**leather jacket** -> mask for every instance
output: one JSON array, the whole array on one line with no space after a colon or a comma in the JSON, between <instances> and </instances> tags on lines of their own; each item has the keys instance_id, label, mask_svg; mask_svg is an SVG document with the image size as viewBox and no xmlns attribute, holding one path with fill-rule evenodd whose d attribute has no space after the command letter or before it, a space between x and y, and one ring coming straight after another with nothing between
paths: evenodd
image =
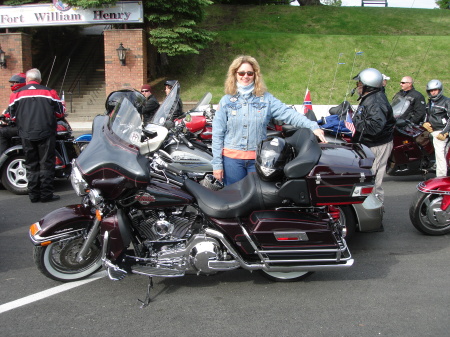
<instances>
[{"instance_id":1,"label":"leather jacket","mask_svg":"<svg viewBox=\"0 0 450 337\"><path fill-rule=\"evenodd\" d=\"M360 103L353 117L353 122L356 131L353 137L353 142L359 142L369 147L374 147L388 143L393 140L393 131L395 124L395 120L392 108L387 99L385 94L380 90L374 90L362 96Z\"/></svg>"},{"instance_id":2,"label":"leather jacket","mask_svg":"<svg viewBox=\"0 0 450 337\"><path fill-rule=\"evenodd\" d=\"M450 128L449 118L450 110L450 98L443 96L436 101L429 100L427 107L427 112L426 121L430 123L435 131L444 130L442 131L448 132Z\"/></svg>"},{"instance_id":3,"label":"leather jacket","mask_svg":"<svg viewBox=\"0 0 450 337\"><path fill-rule=\"evenodd\" d=\"M423 122L426 114L426 101L423 95L419 92L413 88L408 91L401 90L395 95L393 100L395 100L395 97L399 95L403 97L407 97L410 102L409 106L406 110L399 118L408 120L415 124L420 124L418 123Z\"/></svg>"}]
</instances>

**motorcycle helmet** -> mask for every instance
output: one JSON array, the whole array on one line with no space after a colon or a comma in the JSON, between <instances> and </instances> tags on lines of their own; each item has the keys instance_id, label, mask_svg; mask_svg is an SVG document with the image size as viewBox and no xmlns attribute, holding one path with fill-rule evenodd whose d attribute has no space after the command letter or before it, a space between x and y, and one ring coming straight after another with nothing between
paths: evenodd
<instances>
[{"instance_id":1,"label":"motorcycle helmet","mask_svg":"<svg viewBox=\"0 0 450 337\"><path fill-rule=\"evenodd\" d=\"M139 113L142 114L143 108L146 104L146 100L145 96L138 91L133 89L124 89L116 91L110 93L107 98L105 103L105 107L107 111L107 115L111 113L119 102L125 97L134 105Z\"/></svg>"},{"instance_id":2,"label":"motorcycle helmet","mask_svg":"<svg viewBox=\"0 0 450 337\"><path fill-rule=\"evenodd\" d=\"M274 181L282 177L285 164L293 158L293 148L283 138L277 137L270 137L260 143L257 149L255 166L259 176L264 181Z\"/></svg>"},{"instance_id":3,"label":"motorcycle helmet","mask_svg":"<svg viewBox=\"0 0 450 337\"><path fill-rule=\"evenodd\" d=\"M9 81L11 84L11 91L15 91L20 88L26 85L26 75L23 73L19 73L14 75L9 79Z\"/></svg>"},{"instance_id":4,"label":"motorcycle helmet","mask_svg":"<svg viewBox=\"0 0 450 337\"><path fill-rule=\"evenodd\" d=\"M426 90L429 98L433 101L436 101L440 99L443 95L443 86L441 81L434 79L430 81L427 84ZM430 93L431 90L433 90L436 89L440 90L438 94L434 96L433 97Z\"/></svg>"},{"instance_id":5,"label":"motorcycle helmet","mask_svg":"<svg viewBox=\"0 0 450 337\"><path fill-rule=\"evenodd\" d=\"M362 71L352 79L362 83L363 85L363 93L365 92L369 92L382 87L383 80L383 76L381 72L374 68L367 68Z\"/></svg>"}]
</instances>

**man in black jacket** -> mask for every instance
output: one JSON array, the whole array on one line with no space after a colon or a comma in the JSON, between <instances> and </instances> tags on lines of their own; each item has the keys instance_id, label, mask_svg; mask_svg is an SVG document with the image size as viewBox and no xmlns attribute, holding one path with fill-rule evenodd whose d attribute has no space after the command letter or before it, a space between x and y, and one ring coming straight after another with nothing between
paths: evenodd
<instances>
[{"instance_id":1,"label":"man in black jacket","mask_svg":"<svg viewBox=\"0 0 450 337\"><path fill-rule=\"evenodd\" d=\"M143 122L144 126L148 124L155 113L158 109L160 105L158 101L155 97L151 92L151 86L147 84L143 84L141 88L141 93L147 98L146 103L143 109L142 116L143 114Z\"/></svg>"},{"instance_id":2,"label":"man in black jacket","mask_svg":"<svg viewBox=\"0 0 450 337\"><path fill-rule=\"evenodd\" d=\"M10 110L11 116L18 126L19 135L22 139L22 143L25 156L25 166L27 171L28 191L31 202L45 202L54 201L61 198L57 195L53 195L54 190L55 150L57 119L64 117L64 107L55 90L48 88L41 84L41 74L39 70L34 68L26 71L26 85L11 94L10 101Z\"/></svg>"},{"instance_id":3,"label":"man in black jacket","mask_svg":"<svg viewBox=\"0 0 450 337\"><path fill-rule=\"evenodd\" d=\"M403 114L399 118L408 120L416 124L423 122L425 117L426 111L426 104L424 96L414 88L413 84L414 82L412 76L406 76L402 78L400 84L402 89L394 96L393 101L395 101L398 96L405 97L409 103L409 105Z\"/></svg>"},{"instance_id":4,"label":"man in black jacket","mask_svg":"<svg viewBox=\"0 0 450 337\"><path fill-rule=\"evenodd\" d=\"M383 78L381 72L373 68L369 68L362 71L353 79L357 81L357 91L360 95L359 99L360 103L353 117L353 122L355 129L355 133L353 137L353 141L362 143L370 148L376 157L371 170L376 174L374 193L383 203L384 199L384 192L381 185L386 168L387 162L393 147L393 131L395 123L395 119L393 115L393 111L382 89L382 84Z\"/></svg>"}]
</instances>

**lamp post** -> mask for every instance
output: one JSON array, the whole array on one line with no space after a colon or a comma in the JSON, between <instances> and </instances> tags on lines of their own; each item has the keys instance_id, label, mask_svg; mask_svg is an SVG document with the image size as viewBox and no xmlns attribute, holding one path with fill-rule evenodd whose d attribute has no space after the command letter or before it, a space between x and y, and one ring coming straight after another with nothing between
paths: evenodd
<instances>
[{"instance_id":1,"label":"lamp post","mask_svg":"<svg viewBox=\"0 0 450 337\"><path fill-rule=\"evenodd\" d=\"M118 54L119 61L120 61L122 66L125 66L126 64L126 52L130 49L124 48L122 43L120 43L120 46L116 50Z\"/></svg>"}]
</instances>

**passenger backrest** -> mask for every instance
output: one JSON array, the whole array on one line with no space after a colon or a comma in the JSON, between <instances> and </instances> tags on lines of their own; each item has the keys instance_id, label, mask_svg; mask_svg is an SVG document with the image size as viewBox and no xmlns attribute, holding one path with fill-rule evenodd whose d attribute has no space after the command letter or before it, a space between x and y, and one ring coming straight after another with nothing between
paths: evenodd
<instances>
[{"instance_id":1,"label":"passenger backrest","mask_svg":"<svg viewBox=\"0 0 450 337\"><path fill-rule=\"evenodd\" d=\"M284 170L285 175L288 179L301 178L307 175L317 163L321 157L322 151L316 137L310 129L302 128L293 133L295 134L285 140L295 149L296 157L291 161L285 165Z\"/></svg>"}]
</instances>

